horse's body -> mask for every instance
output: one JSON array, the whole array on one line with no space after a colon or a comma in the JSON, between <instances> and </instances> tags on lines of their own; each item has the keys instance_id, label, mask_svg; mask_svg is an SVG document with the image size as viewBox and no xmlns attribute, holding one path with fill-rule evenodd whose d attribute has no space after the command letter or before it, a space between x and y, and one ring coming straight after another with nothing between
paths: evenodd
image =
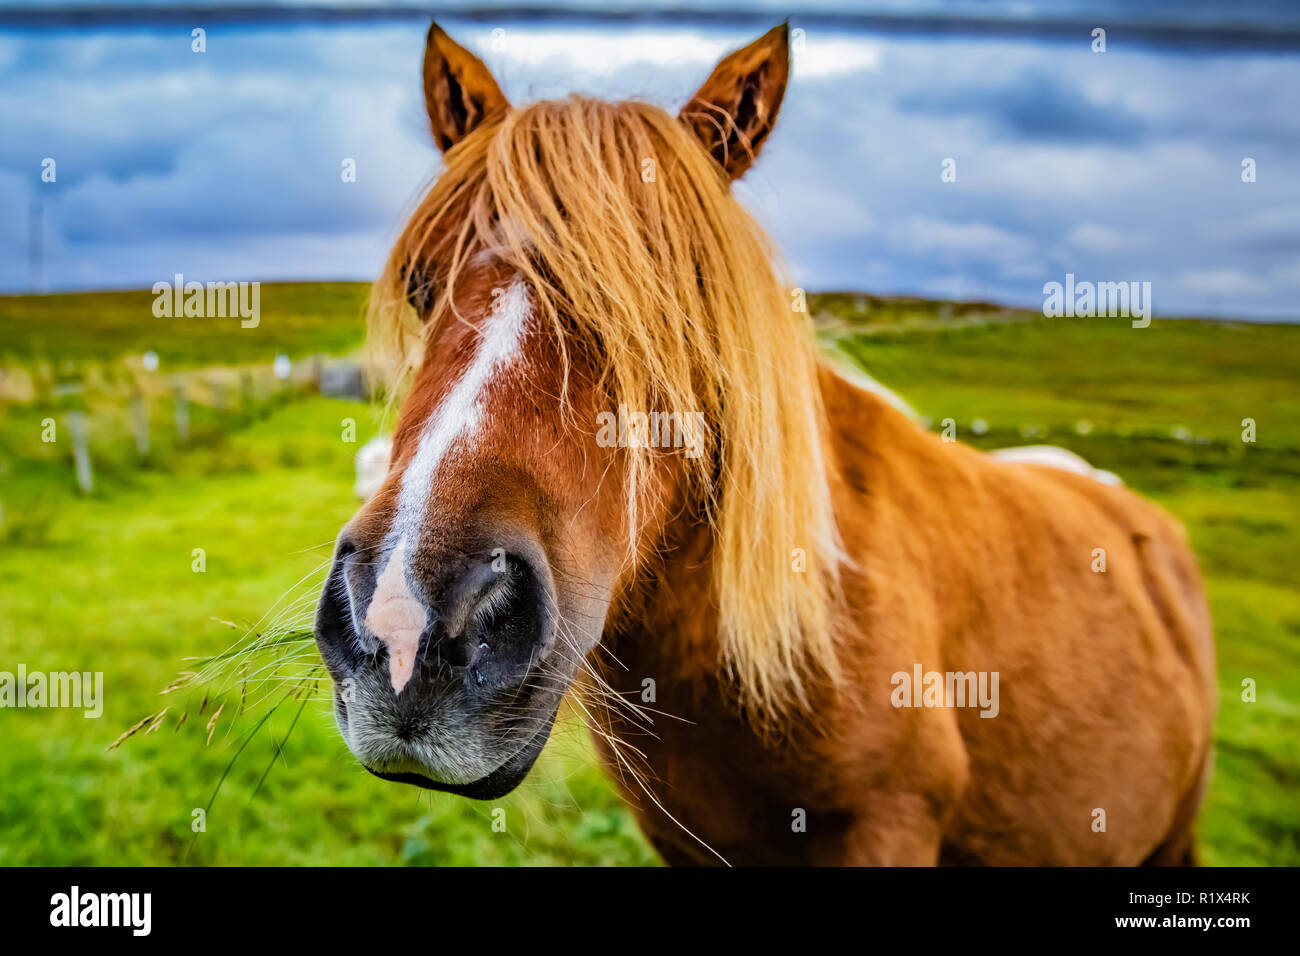
<instances>
[{"instance_id":1,"label":"horse's body","mask_svg":"<svg viewBox=\"0 0 1300 956\"><path fill-rule=\"evenodd\" d=\"M1184 863L1209 758L1214 685L1210 624L1193 557L1175 523L1128 491L1100 481L1078 459L1056 456L1061 469L1003 460L930 435L879 395L851 384L824 365L757 228L728 191L770 133L788 74L788 41L783 27L725 58L678 118L646 105L574 98L511 110L483 64L433 27L426 50L423 86L435 140L447 154L447 168L410 220L371 299L372 342L410 382L384 483L343 533L317 616L317 640L337 687L336 713L346 741L367 768L386 778L490 800L517 786L536 759L567 693L591 715L600 746L651 839L669 862L936 863ZM698 423L685 446L664 447L595 427L618 409Z\"/></svg>"},{"instance_id":2,"label":"horse's body","mask_svg":"<svg viewBox=\"0 0 1300 956\"><path fill-rule=\"evenodd\" d=\"M825 731L794 731L787 740L765 743L729 708L716 676L716 618L708 609L709 533L683 520L635 627L604 638L618 664L604 669L615 688L629 675L659 674L657 708L690 723L660 718L648 735L611 710L607 718L648 758L663 811L629 780L623 786L653 843L670 863L716 860L700 840L732 863L846 863L1127 864L1186 861L1210 749L1214 670L1210 623L1195 564L1178 525L1130 492L1058 469L1003 462L922 431L881 399L825 371L822 378L833 441L832 458L844 479L832 489L845 547L858 567L844 580L848 626L842 654L848 691L820 696L812 705ZM897 708L890 702L891 675L917 663L929 671L996 671L1000 678L1000 709L992 720L972 708ZM1105 549L1105 572L1097 571L1096 548ZM800 809L806 812L806 833L794 827Z\"/></svg>"}]
</instances>

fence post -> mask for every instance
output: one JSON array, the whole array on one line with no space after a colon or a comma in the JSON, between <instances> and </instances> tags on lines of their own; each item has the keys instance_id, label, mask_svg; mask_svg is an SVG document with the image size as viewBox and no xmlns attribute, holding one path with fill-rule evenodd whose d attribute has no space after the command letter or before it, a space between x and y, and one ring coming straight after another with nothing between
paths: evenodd
<instances>
[{"instance_id":1,"label":"fence post","mask_svg":"<svg viewBox=\"0 0 1300 956\"><path fill-rule=\"evenodd\" d=\"M177 380L174 385L175 421L178 443L183 444L188 443L190 421L185 380Z\"/></svg>"},{"instance_id":2,"label":"fence post","mask_svg":"<svg viewBox=\"0 0 1300 956\"><path fill-rule=\"evenodd\" d=\"M276 383L273 372L268 378L259 371L255 378L255 384L259 409L259 417L263 419L268 418L272 412L272 403L275 396L274 391Z\"/></svg>"},{"instance_id":3,"label":"fence post","mask_svg":"<svg viewBox=\"0 0 1300 956\"><path fill-rule=\"evenodd\" d=\"M93 479L88 447L88 429L86 415L80 411L71 411L67 417L67 425L72 438L75 470L78 487L84 494L90 494L93 490Z\"/></svg>"},{"instance_id":4,"label":"fence post","mask_svg":"<svg viewBox=\"0 0 1300 956\"><path fill-rule=\"evenodd\" d=\"M53 370L48 361L38 363L33 375L33 383L38 402L44 402L49 400L52 394L55 380Z\"/></svg>"},{"instance_id":5,"label":"fence post","mask_svg":"<svg viewBox=\"0 0 1300 956\"><path fill-rule=\"evenodd\" d=\"M254 400L252 375L249 370L245 369L240 372L241 404L241 409L243 417L246 423L251 423L254 418Z\"/></svg>"},{"instance_id":6,"label":"fence post","mask_svg":"<svg viewBox=\"0 0 1300 956\"><path fill-rule=\"evenodd\" d=\"M141 458L147 457L150 450L149 415L147 403L142 391L137 387L132 390L131 397L131 406L135 443L138 454Z\"/></svg>"}]
</instances>

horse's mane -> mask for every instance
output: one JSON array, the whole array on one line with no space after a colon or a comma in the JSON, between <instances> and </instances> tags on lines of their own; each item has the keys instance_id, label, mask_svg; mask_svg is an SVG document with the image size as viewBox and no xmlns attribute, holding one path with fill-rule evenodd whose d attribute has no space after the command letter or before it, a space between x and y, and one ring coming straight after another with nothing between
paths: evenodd
<instances>
[{"instance_id":1,"label":"horse's mane","mask_svg":"<svg viewBox=\"0 0 1300 956\"><path fill-rule=\"evenodd\" d=\"M599 343L607 401L640 411L704 412L707 453L695 459L681 457L691 492L703 504L714 533L714 583L720 623L721 663L739 688L745 710L766 725L807 704L809 682L838 681L832 608L838 588L839 547L824 462L825 423L810 325L774 272L771 243L731 194L724 174L681 121L650 105L575 97L520 108L477 130L447 153L446 167L407 224L372 294L368 351L391 385L419 365L423 333L412 300L433 324L452 314L455 288L487 248L530 284L536 310L555 324L567 357L579 341ZM630 528L646 499L655 448L628 448ZM638 560L647 543L630 541L629 560Z\"/></svg>"}]
</instances>

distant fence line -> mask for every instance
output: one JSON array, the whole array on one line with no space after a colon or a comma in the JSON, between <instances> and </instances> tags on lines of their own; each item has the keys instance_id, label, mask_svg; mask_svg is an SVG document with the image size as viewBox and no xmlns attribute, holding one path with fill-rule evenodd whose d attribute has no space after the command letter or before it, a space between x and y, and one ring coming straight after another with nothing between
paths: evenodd
<instances>
[{"instance_id":1,"label":"distant fence line","mask_svg":"<svg viewBox=\"0 0 1300 956\"><path fill-rule=\"evenodd\" d=\"M170 446L179 449L190 445L196 437L192 415L194 407L205 409L203 438L211 438L268 416L276 406L313 394L362 399L367 395L365 379L358 363L315 355L297 364L280 355L271 366L190 369L168 374L149 369L138 356L116 362L39 361L32 370L16 364L0 365L0 405L29 409L34 429L51 430L41 441L71 448L70 458L76 485L83 494L94 490L93 448L102 454L111 446L130 446L139 465L156 460L160 449L155 439L155 422L171 434ZM159 415L157 406L169 406L169 414Z\"/></svg>"}]
</instances>

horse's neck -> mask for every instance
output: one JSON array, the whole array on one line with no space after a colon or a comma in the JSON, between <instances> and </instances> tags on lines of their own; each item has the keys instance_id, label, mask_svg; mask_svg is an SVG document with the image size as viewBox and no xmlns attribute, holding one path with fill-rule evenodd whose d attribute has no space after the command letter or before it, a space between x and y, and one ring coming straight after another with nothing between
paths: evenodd
<instances>
[{"instance_id":1,"label":"horse's neck","mask_svg":"<svg viewBox=\"0 0 1300 956\"><path fill-rule=\"evenodd\" d=\"M645 561L633 583L618 605L619 611L601 641L610 654L595 654L601 660L615 659L614 670L622 681L635 676L638 683L643 677L690 679L715 679L719 654L718 613L713 597L713 534L701 508L671 508L676 517L664 528L656 556Z\"/></svg>"}]
</instances>

